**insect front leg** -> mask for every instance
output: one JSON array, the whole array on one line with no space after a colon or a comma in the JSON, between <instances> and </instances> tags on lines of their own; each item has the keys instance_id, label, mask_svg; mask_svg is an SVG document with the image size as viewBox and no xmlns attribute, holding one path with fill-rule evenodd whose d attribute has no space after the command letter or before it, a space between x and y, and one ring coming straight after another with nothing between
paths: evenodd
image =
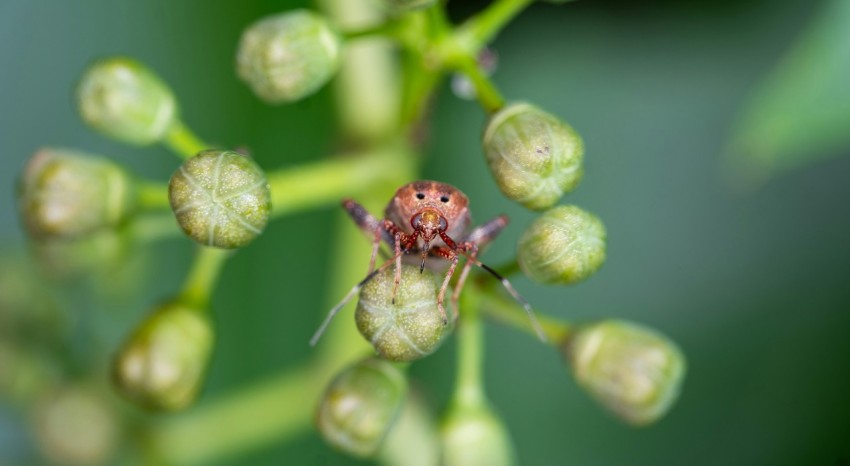
<instances>
[{"instance_id":1,"label":"insect front leg","mask_svg":"<svg viewBox=\"0 0 850 466\"><path fill-rule=\"evenodd\" d=\"M450 261L450 265L447 271L440 288L437 299L438 308L441 314L444 324L448 323L447 315L444 308L445 295L449 284L458 264L459 256L454 250L443 247L432 247L431 252ZM453 311L453 318L457 319L457 308L455 304Z\"/></svg>"},{"instance_id":2,"label":"insect front leg","mask_svg":"<svg viewBox=\"0 0 850 466\"><path fill-rule=\"evenodd\" d=\"M461 249L466 250L469 254L469 259L464 264L452 295L451 300L454 315L452 316L456 319L458 315L458 303L460 295L472 266L477 257L478 251L479 249L477 244L468 242L464 242L459 245Z\"/></svg>"},{"instance_id":3,"label":"insect front leg","mask_svg":"<svg viewBox=\"0 0 850 466\"><path fill-rule=\"evenodd\" d=\"M392 245L393 238L384 226L384 222L379 220L368 212L364 207L352 199L347 199L342 202L342 206L359 228L373 237L373 245L368 272L371 273L375 267L378 253L379 253L381 241L384 241Z\"/></svg>"},{"instance_id":4,"label":"insect front leg","mask_svg":"<svg viewBox=\"0 0 850 466\"><path fill-rule=\"evenodd\" d=\"M395 260L394 279L394 283L391 296L391 302L395 305L395 299L401 279L401 257L403 253L415 246L418 236L418 232L414 231L413 235L409 235L404 232L394 223L391 220L385 219L382 221L384 230L393 235L394 254Z\"/></svg>"}]
</instances>

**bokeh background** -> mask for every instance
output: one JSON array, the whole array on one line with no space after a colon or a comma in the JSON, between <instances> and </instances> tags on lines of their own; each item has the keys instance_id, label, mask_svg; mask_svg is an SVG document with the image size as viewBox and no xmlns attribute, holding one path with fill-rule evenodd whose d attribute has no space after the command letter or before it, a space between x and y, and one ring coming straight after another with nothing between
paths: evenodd
<instances>
[{"instance_id":1,"label":"bokeh background","mask_svg":"<svg viewBox=\"0 0 850 466\"><path fill-rule=\"evenodd\" d=\"M605 1L533 5L494 42L500 60L494 79L507 97L535 102L570 122L586 139L586 175L580 187L565 199L601 216L609 231L608 262L591 280L568 288L547 288L520 277L515 285L541 310L570 320L614 316L649 324L678 341L688 358L689 370L680 401L665 419L651 427L633 430L604 413L575 385L558 355L526 335L495 324L487 327L486 390L509 427L521 465L845 465L850 461L850 153L845 143L850 130L850 21L846 0L662 1ZM167 180L178 161L162 147L132 148L96 135L79 120L71 98L75 81L92 58L123 53L145 62L173 86L186 122L204 138L225 146L249 146L260 164L269 169L314 160L335 150L332 88L296 104L272 108L258 101L233 73L234 52L242 28L263 15L299 6L302 2L149 1L145 2L62 2L6 0L0 4L0 246L5 296L54 299L59 310L28 334L5 335L5 354L43 354L50 332L59 333L71 374L106 381L103 363L89 369L82 361L101 361L151 305L177 288L189 265L193 245L179 237L157 243L127 262L126 273L57 287L44 280L12 288L12 277L29 277L25 244L14 206L15 180L29 154L42 145L69 147L110 156L145 177ZM213 300L220 339L200 404L264 379L309 357L308 340L331 300L323 284L335 263L332 253L333 208L283 218L229 262ZM423 176L455 184L470 196L476 220L507 212L513 223L484 258L495 264L510 257L517 237L534 216L501 196L486 170L478 141L485 117L476 104L456 98L445 85L435 103ZM49 464L33 435L37 408L7 393L0 400L0 465ZM362 464L329 450L314 433L220 461L221 465L299 464L322 465ZM447 403L453 378L454 346L451 341L436 354L412 366L411 372L430 405L437 411ZM460 20L487 2L452 1L449 11ZM0 360L0 388L11 384L9 356ZM367 240L349 247L368 249Z\"/></svg>"}]
</instances>

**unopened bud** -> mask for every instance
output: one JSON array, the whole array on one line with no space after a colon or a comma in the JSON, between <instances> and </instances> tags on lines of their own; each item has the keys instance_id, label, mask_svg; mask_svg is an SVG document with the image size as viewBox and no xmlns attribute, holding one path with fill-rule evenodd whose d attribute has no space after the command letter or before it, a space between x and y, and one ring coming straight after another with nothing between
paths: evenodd
<instances>
[{"instance_id":1,"label":"unopened bud","mask_svg":"<svg viewBox=\"0 0 850 466\"><path fill-rule=\"evenodd\" d=\"M89 125L105 135L123 142L138 145L147 145L161 140L169 131L179 115L176 102L169 87L144 65L132 59L121 57L114 57L97 61L87 69L77 88L77 101L82 118Z\"/></svg>"},{"instance_id":2,"label":"unopened bud","mask_svg":"<svg viewBox=\"0 0 850 466\"><path fill-rule=\"evenodd\" d=\"M271 206L269 185L261 168L247 156L232 151L206 150L186 161L172 176L169 186L169 199L179 225L187 235L202 245L228 249L239 248L249 243L262 232L268 221Z\"/></svg>"},{"instance_id":3,"label":"unopened bud","mask_svg":"<svg viewBox=\"0 0 850 466\"><path fill-rule=\"evenodd\" d=\"M557 203L564 193L569 192L577 186L583 173L582 160L584 145L579 135L568 125L554 116L526 103L517 103L506 106L490 118L483 136L483 146L488 165L497 184L504 195L530 209L539 210L547 208Z\"/></svg>"},{"instance_id":4,"label":"unopened bud","mask_svg":"<svg viewBox=\"0 0 850 466\"><path fill-rule=\"evenodd\" d=\"M393 303L394 273L393 267L379 273L365 285L361 292L355 315L356 324L362 335L370 342L381 357L393 361L411 361L427 356L438 348L447 329L437 305L437 290L433 274L427 269L421 273L418 266L403 264L401 270L401 278Z\"/></svg>"},{"instance_id":5,"label":"unopened bud","mask_svg":"<svg viewBox=\"0 0 850 466\"><path fill-rule=\"evenodd\" d=\"M178 302L170 302L157 309L142 322L125 342L113 362L113 379L119 392L128 399L144 407L160 410L178 410L186 407L194 401L203 382L205 371L211 355L214 337L211 324L204 310L190 308Z\"/></svg>"},{"instance_id":6,"label":"unopened bud","mask_svg":"<svg viewBox=\"0 0 850 466\"><path fill-rule=\"evenodd\" d=\"M300 9L263 18L249 26L243 33L237 56L237 70L239 77L249 85L258 97L268 103L281 103L294 101L314 93L334 75L339 66L341 41L338 35L328 24L324 17L307 10Z\"/></svg>"},{"instance_id":7,"label":"unopened bud","mask_svg":"<svg viewBox=\"0 0 850 466\"><path fill-rule=\"evenodd\" d=\"M390 363L376 358L369 358L345 369L330 383L320 402L316 417L316 423L319 431L327 442L336 448L358 457L367 457L376 453L393 424L400 410L407 391L407 382L404 374Z\"/></svg>"},{"instance_id":8,"label":"unopened bud","mask_svg":"<svg viewBox=\"0 0 850 466\"><path fill-rule=\"evenodd\" d=\"M569 339L563 348L565 358L570 362L576 381L604 407L626 422L637 426L651 424L665 414L677 398L686 368L685 358L676 344L655 330L630 322L618 320L606 320L579 328L576 334Z\"/></svg>"},{"instance_id":9,"label":"unopened bud","mask_svg":"<svg viewBox=\"0 0 850 466\"><path fill-rule=\"evenodd\" d=\"M134 210L135 193L132 181L126 172L107 159L66 149L44 148L35 153L29 161L20 180L19 197L19 208L24 223L29 233L37 237L70 237L88 234L100 229L114 227L126 219Z\"/></svg>"},{"instance_id":10,"label":"unopened bud","mask_svg":"<svg viewBox=\"0 0 850 466\"><path fill-rule=\"evenodd\" d=\"M519 239L517 249L519 265L525 274L536 281L548 284L570 284L586 279L600 268L605 259L606 241L605 227L597 217L575 206L558 206L543 213L529 226Z\"/></svg>"},{"instance_id":11,"label":"unopened bud","mask_svg":"<svg viewBox=\"0 0 850 466\"><path fill-rule=\"evenodd\" d=\"M514 464L514 458L508 433L502 422L486 404L466 407L455 407L450 409L441 429L441 436L443 447L443 460L440 464L444 466L508 466Z\"/></svg>"}]
</instances>

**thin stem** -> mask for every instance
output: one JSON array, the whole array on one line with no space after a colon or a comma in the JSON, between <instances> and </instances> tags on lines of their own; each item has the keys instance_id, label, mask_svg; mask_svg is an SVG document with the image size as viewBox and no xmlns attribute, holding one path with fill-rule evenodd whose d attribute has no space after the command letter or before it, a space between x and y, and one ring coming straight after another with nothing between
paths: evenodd
<instances>
[{"instance_id":1,"label":"thin stem","mask_svg":"<svg viewBox=\"0 0 850 466\"><path fill-rule=\"evenodd\" d=\"M462 41L468 44L474 50L478 50L488 43L492 41L495 37L507 24L524 10L529 5L535 0L496 0L484 10L477 15L471 18L458 29L458 35L463 38Z\"/></svg>"},{"instance_id":2,"label":"thin stem","mask_svg":"<svg viewBox=\"0 0 850 466\"><path fill-rule=\"evenodd\" d=\"M219 275L231 251L211 247L199 246L188 276L179 295L179 299L199 309L208 309L209 301Z\"/></svg>"},{"instance_id":3,"label":"thin stem","mask_svg":"<svg viewBox=\"0 0 850 466\"><path fill-rule=\"evenodd\" d=\"M463 303L460 307L464 312L458 323L457 336L458 340L457 357L456 382L453 400L454 406L478 406L485 402L485 396L482 384L482 366L484 345L482 327L478 311L479 301L476 295L468 293L463 296Z\"/></svg>"},{"instance_id":4,"label":"thin stem","mask_svg":"<svg viewBox=\"0 0 850 466\"><path fill-rule=\"evenodd\" d=\"M168 186L162 183L145 180L138 180L136 184L137 201L140 208L148 210L170 209L170 204L168 196Z\"/></svg>"},{"instance_id":5,"label":"thin stem","mask_svg":"<svg viewBox=\"0 0 850 466\"><path fill-rule=\"evenodd\" d=\"M322 205L335 204L346 198L357 194L384 180L391 179L400 168L399 158L403 158L399 151L389 149L365 155L357 155L341 156L307 165L271 172L267 176L271 190L272 216L277 216Z\"/></svg>"},{"instance_id":6,"label":"thin stem","mask_svg":"<svg viewBox=\"0 0 850 466\"><path fill-rule=\"evenodd\" d=\"M537 337L535 328L522 308L515 302L501 296L496 295L493 291L483 290L475 290L481 295L481 311L502 322L524 331L532 336ZM537 312L537 318L540 325L549 342L556 345L564 341L568 336L571 330L571 325L567 322L542 315Z\"/></svg>"},{"instance_id":7,"label":"thin stem","mask_svg":"<svg viewBox=\"0 0 850 466\"><path fill-rule=\"evenodd\" d=\"M492 114L500 110L505 104L505 100L494 84L484 73L474 58L470 57L461 61L458 65L458 69L466 75L474 86L477 99L485 111Z\"/></svg>"},{"instance_id":8,"label":"thin stem","mask_svg":"<svg viewBox=\"0 0 850 466\"><path fill-rule=\"evenodd\" d=\"M185 159L191 158L201 151L211 147L199 138L180 120L176 120L172 125L163 143L177 155Z\"/></svg>"},{"instance_id":9,"label":"thin stem","mask_svg":"<svg viewBox=\"0 0 850 466\"><path fill-rule=\"evenodd\" d=\"M177 237L181 232L172 213L171 212L151 214L137 216L132 222L130 226L133 236L140 241L145 242L153 242L162 239L172 237Z\"/></svg>"},{"instance_id":10,"label":"thin stem","mask_svg":"<svg viewBox=\"0 0 850 466\"><path fill-rule=\"evenodd\" d=\"M365 28L347 31L343 31L342 35L346 41L350 41L365 38L381 37L396 40L398 40L398 24L394 21L388 22Z\"/></svg>"}]
</instances>

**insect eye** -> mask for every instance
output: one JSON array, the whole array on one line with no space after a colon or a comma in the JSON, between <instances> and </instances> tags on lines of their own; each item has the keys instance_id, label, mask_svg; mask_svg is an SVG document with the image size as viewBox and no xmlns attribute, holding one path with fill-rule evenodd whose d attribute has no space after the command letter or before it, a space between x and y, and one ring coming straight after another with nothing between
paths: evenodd
<instances>
[{"instance_id":1,"label":"insect eye","mask_svg":"<svg viewBox=\"0 0 850 466\"><path fill-rule=\"evenodd\" d=\"M417 193L416 196L417 199L421 200L425 198L425 196L424 194L420 192L421 193Z\"/></svg>"},{"instance_id":2,"label":"insect eye","mask_svg":"<svg viewBox=\"0 0 850 466\"><path fill-rule=\"evenodd\" d=\"M439 198L442 203L448 203L449 199L449 197L447 196L443 196Z\"/></svg>"}]
</instances>

